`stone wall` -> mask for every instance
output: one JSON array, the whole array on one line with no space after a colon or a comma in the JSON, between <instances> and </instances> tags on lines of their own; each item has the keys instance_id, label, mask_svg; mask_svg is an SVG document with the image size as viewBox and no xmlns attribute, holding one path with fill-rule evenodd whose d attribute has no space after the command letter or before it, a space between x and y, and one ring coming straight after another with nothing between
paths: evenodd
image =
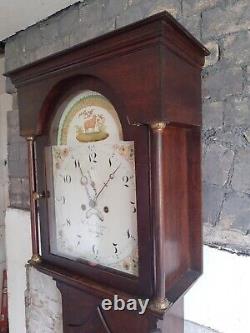
<instances>
[{"instance_id":1,"label":"stone wall","mask_svg":"<svg viewBox=\"0 0 250 333\"><path fill-rule=\"evenodd\" d=\"M11 70L100 35L163 10L167 10L211 50L211 56L207 58L206 65L203 74L203 167L204 200L203 202L205 243L225 248L242 253L250 253L250 221L249 217L250 209L250 179L248 170L250 161L250 117L249 104L250 84L249 73L250 51L250 13L248 0L109 0L89 1L78 3L27 29L18 33L6 42L6 70ZM15 111L10 113L8 119L10 194L11 205L20 208L28 208L27 163L26 147L23 140L18 135L18 111L15 103Z\"/></svg>"},{"instance_id":2,"label":"stone wall","mask_svg":"<svg viewBox=\"0 0 250 333\"><path fill-rule=\"evenodd\" d=\"M1 309L1 297L2 281L3 271L6 267L5 239L5 218L6 210L8 203L8 177L7 170L8 172L7 159L7 115L8 111L12 109L12 102L11 97L5 93L5 79L2 74L4 71L4 56L0 54L0 311Z\"/></svg>"}]
</instances>

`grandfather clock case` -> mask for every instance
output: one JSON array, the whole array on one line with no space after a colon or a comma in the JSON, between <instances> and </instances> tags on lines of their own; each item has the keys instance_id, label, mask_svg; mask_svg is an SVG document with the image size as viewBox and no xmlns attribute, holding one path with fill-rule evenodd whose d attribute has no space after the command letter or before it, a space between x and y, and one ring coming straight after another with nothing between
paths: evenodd
<instances>
[{"instance_id":1,"label":"grandfather clock case","mask_svg":"<svg viewBox=\"0 0 250 333\"><path fill-rule=\"evenodd\" d=\"M63 333L92 333L141 332L183 333L183 295L202 273L201 192L201 70L208 51L166 11L145 19L7 73L17 89L20 118L20 133L27 139L29 163L31 226L33 255L29 263L43 273L53 277L62 295ZM102 300L107 299L113 300L115 295L127 302L131 299L150 300L145 313L141 315L135 310L114 311L113 307L108 311L102 308Z\"/></svg>"}]
</instances>

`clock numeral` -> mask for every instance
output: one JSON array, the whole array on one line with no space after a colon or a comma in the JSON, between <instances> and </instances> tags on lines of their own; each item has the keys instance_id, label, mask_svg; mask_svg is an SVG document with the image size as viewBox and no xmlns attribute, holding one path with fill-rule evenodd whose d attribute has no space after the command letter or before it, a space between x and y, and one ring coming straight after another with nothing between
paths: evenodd
<instances>
[{"instance_id":1,"label":"clock numeral","mask_svg":"<svg viewBox=\"0 0 250 333\"><path fill-rule=\"evenodd\" d=\"M78 247L80 245L82 236L78 234L77 237L78 239L76 247Z\"/></svg>"},{"instance_id":2,"label":"clock numeral","mask_svg":"<svg viewBox=\"0 0 250 333\"><path fill-rule=\"evenodd\" d=\"M71 176L69 175L65 175L63 178L64 183L70 184L72 180Z\"/></svg>"},{"instance_id":3,"label":"clock numeral","mask_svg":"<svg viewBox=\"0 0 250 333\"><path fill-rule=\"evenodd\" d=\"M127 234L128 240L131 236L129 229L127 230Z\"/></svg>"},{"instance_id":4,"label":"clock numeral","mask_svg":"<svg viewBox=\"0 0 250 333\"><path fill-rule=\"evenodd\" d=\"M80 161L79 160L75 160L74 162L75 168L80 168L81 166Z\"/></svg>"},{"instance_id":5,"label":"clock numeral","mask_svg":"<svg viewBox=\"0 0 250 333\"><path fill-rule=\"evenodd\" d=\"M137 209L136 210L135 202L131 201L130 202L132 206L133 204L133 213L136 213Z\"/></svg>"},{"instance_id":6,"label":"clock numeral","mask_svg":"<svg viewBox=\"0 0 250 333\"><path fill-rule=\"evenodd\" d=\"M117 248L118 244L116 243L112 243L113 245L115 254L119 253L118 252L118 249Z\"/></svg>"},{"instance_id":7,"label":"clock numeral","mask_svg":"<svg viewBox=\"0 0 250 333\"><path fill-rule=\"evenodd\" d=\"M67 226L71 226L71 220L70 219L66 219L67 225Z\"/></svg>"},{"instance_id":8,"label":"clock numeral","mask_svg":"<svg viewBox=\"0 0 250 333\"><path fill-rule=\"evenodd\" d=\"M123 176L122 179L123 182L125 187L129 187L129 183L128 185L129 181L129 177L127 176Z\"/></svg>"},{"instance_id":9,"label":"clock numeral","mask_svg":"<svg viewBox=\"0 0 250 333\"><path fill-rule=\"evenodd\" d=\"M65 196L61 196L56 198L57 201L62 203L63 204L67 203L66 202L66 200Z\"/></svg>"},{"instance_id":10,"label":"clock numeral","mask_svg":"<svg viewBox=\"0 0 250 333\"><path fill-rule=\"evenodd\" d=\"M133 239L135 241L136 240L135 237L131 234L129 228L127 231L127 235L128 239Z\"/></svg>"},{"instance_id":11,"label":"clock numeral","mask_svg":"<svg viewBox=\"0 0 250 333\"><path fill-rule=\"evenodd\" d=\"M92 245L92 251L95 256L95 259L97 259L99 252L97 248L96 250L96 245Z\"/></svg>"},{"instance_id":12,"label":"clock numeral","mask_svg":"<svg viewBox=\"0 0 250 333\"><path fill-rule=\"evenodd\" d=\"M110 157L109 159L109 163L110 167L112 166L112 162Z\"/></svg>"},{"instance_id":13,"label":"clock numeral","mask_svg":"<svg viewBox=\"0 0 250 333\"><path fill-rule=\"evenodd\" d=\"M89 155L89 161L92 163L97 163L97 154L95 152L91 152Z\"/></svg>"}]
</instances>

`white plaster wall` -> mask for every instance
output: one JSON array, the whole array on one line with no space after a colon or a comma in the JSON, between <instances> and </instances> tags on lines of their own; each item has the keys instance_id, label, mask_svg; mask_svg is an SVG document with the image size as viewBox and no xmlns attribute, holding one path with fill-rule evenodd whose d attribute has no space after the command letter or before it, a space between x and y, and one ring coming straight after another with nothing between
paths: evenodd
<instances>
[{"instance_id":1,"label":"white plaster wall","mask_svg":"<svg viewBox=\"0 0 250 333\"><path fill-rule=\"evenodd\" d=\"M26 306L27 328L27 333L63 333L62 320L62 308L61 295L59 290L57 289L55 281L50 277L40 273L35 268L28 266L27 270L28 288L26 294Z\"/></svg>"},{"instance_id":2,"label":"white plaster wall","mask_svg":"<svg viewBox=\"0 0 250 333\"><path fill-rule=\"evenodd\" d=\"M196 322L202 325L210 327L222 333L250 333L250 257L237 255L204 246L204 273L194 287L190 290L185 298L185 318L191 321Z\"/></svg>"},{"instance_id":3,"label":"white plaster wall","mask_svg":"<svg viewBox=\"0 0 250 333\"><path fill-rule=\"evenodd\" d=\"M7 259L8 281L8 291L9 313L9 333L26 333L25 312L25 291L27 286L26 275L26 270L25 266L30 258L32 253L31 246L30 214L30 212L16 209L8 209L6 213L6 251ZM43 324L41 321L40 323L41 327Z\"/></svg>"}]
</instances>

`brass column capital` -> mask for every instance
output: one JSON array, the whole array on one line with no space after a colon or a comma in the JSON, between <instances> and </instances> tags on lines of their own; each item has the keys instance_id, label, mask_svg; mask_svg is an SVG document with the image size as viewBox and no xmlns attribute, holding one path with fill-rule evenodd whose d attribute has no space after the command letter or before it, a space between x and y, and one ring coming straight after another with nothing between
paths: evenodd
<instances>
[{"instance_id":1,"label":"brass column capital","mask_svg":"<svg viewBox=\"0 0 250 333\"><path fill-rule=\"evenodd\" d=\"M165 123L167 122L154 122L150 124L151 129L154 131L160 131L164 130L167 124Z\"/></svg>"}]
</instances>

